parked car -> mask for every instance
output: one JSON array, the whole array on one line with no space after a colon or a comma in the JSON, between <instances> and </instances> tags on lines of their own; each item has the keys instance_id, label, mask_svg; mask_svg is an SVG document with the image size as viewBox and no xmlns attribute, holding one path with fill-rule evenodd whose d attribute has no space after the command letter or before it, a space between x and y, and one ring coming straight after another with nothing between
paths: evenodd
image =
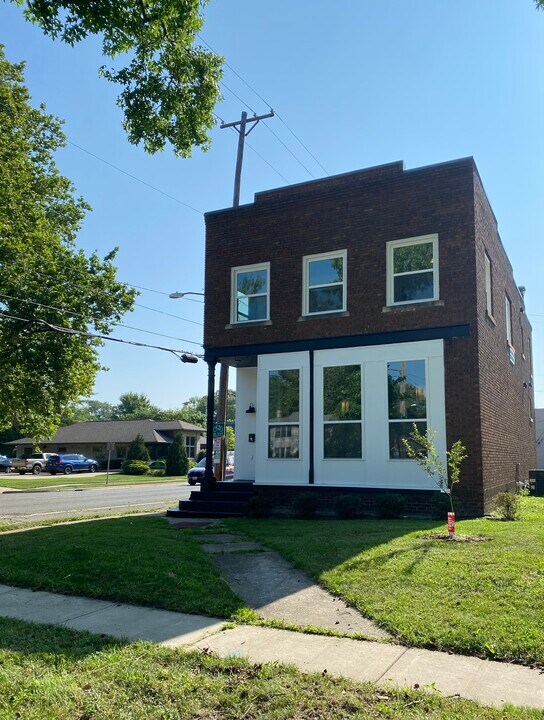
<instances>
[{"instance_id":1,"label":"parked car","mask_svg":"<svg viewBox=\"0 0 544 720\"><path fill-rule=\"evenodd\" d=\"M205 474L206 458L202 458L188 473L188 484L193 486L201 482ZM232 480L234 477L234 454L228 453L226 460L226 465L225 480Z\"/></svg>"},{"instance_id":2,"label":"parked car","mask_svg":"<svg viewBox=\"0 0 544 720\"><path fill-rule=\"evenodd\" d=\"M24 455L19 458L12 460L12 468L23 475L29 472L35 475L39 475L45 467L52 453L35 452L29 455Z\"/></svg>"},{"instance_id":3,"label":"parked car","mask_svg":"<svg viewBox=\"0 0 544 720\"><path fill-rule=\"evenodd\" d=\"M61 454L63 455L52 454L45 469L53 475L61 473L68 475L74 472L89 472L93 473L98 471L99 467L99 463L95 460L87 458L79 454Z\"/></svg>"},{"instance_id":4,"label":"parked car","mask_svg":"<svg viewBox=\"0 0 544 720\"><path fill-rule=\"evenodd\" d=\"M0 471L7 473L12 469L12 461L4 455L0 455Z\"/></svg>"}]
</instances>

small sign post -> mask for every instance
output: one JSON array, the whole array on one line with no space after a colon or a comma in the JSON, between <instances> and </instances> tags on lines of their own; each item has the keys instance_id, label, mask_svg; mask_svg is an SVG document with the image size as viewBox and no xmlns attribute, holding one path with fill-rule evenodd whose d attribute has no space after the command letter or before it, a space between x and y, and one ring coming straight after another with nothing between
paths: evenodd
<instances>
[{"instance_id":1,"label":"small sign post","mask_svg":"<svg viewBox=\"0 0 544 720\"><path fill-rule=\"evenodd\" d=\"M448 531L450 538L454 538L453 537L455 533L455 514L452 512L448 512Z\"/></svg>"},{"instance_id":2,"label":"small sign post","mask_svg":"<svg viewBox=\"0 0 544 720\"><path fill-rule=\"evenodd\" d=\"M219 438L225 435L225 424L223 423L214 423L213 428L213 437L215 438Z\"/></svg>"},{"instance_id":3,"label":"small sign post","mask_svg":"<svg viewBox=\"0 0 544 720\"><path fill-rule=\"evenodd\" d=\"M108 455L107 466L106 485L110 484L109 483L110 463L111 457L111 453L115 446L115 444L111 442L108 442L107 445Z\"/></svg>"}]
</instances>

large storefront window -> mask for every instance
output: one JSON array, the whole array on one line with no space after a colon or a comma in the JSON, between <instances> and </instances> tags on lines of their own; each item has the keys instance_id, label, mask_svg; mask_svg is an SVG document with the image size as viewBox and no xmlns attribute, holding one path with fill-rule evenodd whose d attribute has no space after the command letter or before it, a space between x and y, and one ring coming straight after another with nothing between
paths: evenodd
<instances>
[{"instance_id":1,"label":"large storefront window","mask_svg":"<svg viewBox=\"0 0 544 720\"><path fill-rule=\"evenodd\" d=\"M361 391L361 365L356 365L327 367L323 368L323 411L324 459L343 458L362 458L362 414Z\"/></svg>"},{"instance_id":2,"label":"large storefront window","mask_svg":"<svg viewBox=\"0 0 544 720\"><path fill-rule=\"evenodd\" d=\"M298 459L300 450L299 445L300 399L300 373L298 369L269 371L269 386L268 391L269 401L268 434L268 458L279 458Z\"/></svg>"},{"instance_id":3,"label":"large storefront window","mask_svg":"<svg viewBox=\"0 0 544 720\"><path fill-rule=\"evenodd\" d=\"M388 362L387 366L388 374L389 440L389 455L391 459L404 459L408 457L403 441L404 438L409 439L415 423L420 433L425 434L427 426L426 375L424 360Z\"/></svg>"}]
</instances>

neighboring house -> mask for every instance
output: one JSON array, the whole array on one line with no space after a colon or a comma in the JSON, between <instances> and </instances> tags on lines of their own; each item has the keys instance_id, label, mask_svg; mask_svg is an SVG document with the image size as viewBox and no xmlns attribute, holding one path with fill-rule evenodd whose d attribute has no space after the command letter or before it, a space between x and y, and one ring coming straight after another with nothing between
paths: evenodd
<instances>
[{"instance_id":1,"label":"neighboring house","mask_svg":"<svg viewBox=\"0 0 544 720\"><path fill-rule=\"evenodd\" d=\"M236 479L253 481L260 492L285 505L301 490L317 492L326 504L337 493L358 492L371 508L377 494L389 491L405 493L409 511L428 511L437 487L407 455L403 443L415 422L420 430L434 429L441 454L458 438L468 448L457 492L462 512L478 514L488 511L497 492L514 489L517 479L525 480L536 461L530 324L524 311L524 289L517 286L497 230L497 224L472 157L408 171L398 162L256 194L253 204L206 213L205 357L212 368L217 361L236 368Z\"/></svg>"},{"instance_id":2,"label":"neighboring house","mask_svg":"<svg viewBox=\"0 0 544 720\"><path fill-rule=\"evenodd\" d=\"M536 468L544 470L544 409L537 409L535 411L536 437L537 453Z\"/></svg>"},{"instance_id":3,"label":"neighboring house","mask_svg":"<svg viewBox=\"0 0 544 720\"><path fill-rule=\"evenodd\" d=\"M38 442L40 449L45 452L64 453L79 453L103 462L107 460L109 447L111 451L111 458L119 461L125 458L128 447L138 434L142 435L152 459L165 456L171 443L176 435L183 434L186 451L189 458L194 459L205 444L204 429L180 420L160 421L145 420L93 421L81 422L61 427L51 439ZM17 455L33 452L33 441L29 438L21 438L7 444L17 447Z\"/></svg>"}]
</instances>

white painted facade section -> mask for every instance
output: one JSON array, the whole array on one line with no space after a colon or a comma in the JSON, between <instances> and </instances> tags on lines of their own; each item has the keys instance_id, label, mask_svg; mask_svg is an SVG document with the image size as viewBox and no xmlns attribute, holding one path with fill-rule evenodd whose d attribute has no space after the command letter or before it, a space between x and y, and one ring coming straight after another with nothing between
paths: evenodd
<instances>
[{"instance_id":1,"label":"white painted facade section","mask_svg":"<svg viewBox=\"0 0 544 720\"><path fill-rule=\"evenodd\" d=\"M257 367L238 368L236 372L236 409L235 414L236 436L234 480L255 480L256 454L256 442L249 442L250 434L256 435L256 413L247 413L250 404L256 405L257 374Z\"/></svg>"},{"instance_id":2,"label":"white painted facade section","mask_svg":"<svg viewBox=\"0 0 544 720\"><path fill-rule=\"evenodd\" d=\"M383 488L392 489L437 489L435 484L419 467L416 462L408 459L389 459L388 395L387 362L425 360L426 370L426 393L428 426L437 433L436 442L440 455L445 455L446 445L443 340L421 342L317 351L314 360L315 416L314 428L315 436L315 470L314 481L316 485ZM323 459L323 367L361 364L362 372L363 442L362 459Z\"/></svg>"},{"instance_id":3,"label":"white painted facade section","mask_svg":"<svg viewBox=\"0 0 544 720\"><path fill-rule=\"evenodd\" d=\"M444 362L443 340L316 351L314 355L314 484L323 486L437 490L436 484L419 468L416 462L408 459L389 459L388 391L387 362L425 360L426 394L428 427L435 431L437 451L445 459L446 443ZM258 368L237 369L236 442L236 479L253 480L258 484L287 485L308 485L309 461L309 352L262 355L258 357ZM362 392L362 457L358 459L324 459L323 436L323 367L360 365ZM300 373L300 450L298 459L268 458L268 384L270 371L298 369ZM256 406L256 414L245 413L251 402ZM256 443L248 443L249 433L256 433Z\"/></svg>"}]
</instances>

